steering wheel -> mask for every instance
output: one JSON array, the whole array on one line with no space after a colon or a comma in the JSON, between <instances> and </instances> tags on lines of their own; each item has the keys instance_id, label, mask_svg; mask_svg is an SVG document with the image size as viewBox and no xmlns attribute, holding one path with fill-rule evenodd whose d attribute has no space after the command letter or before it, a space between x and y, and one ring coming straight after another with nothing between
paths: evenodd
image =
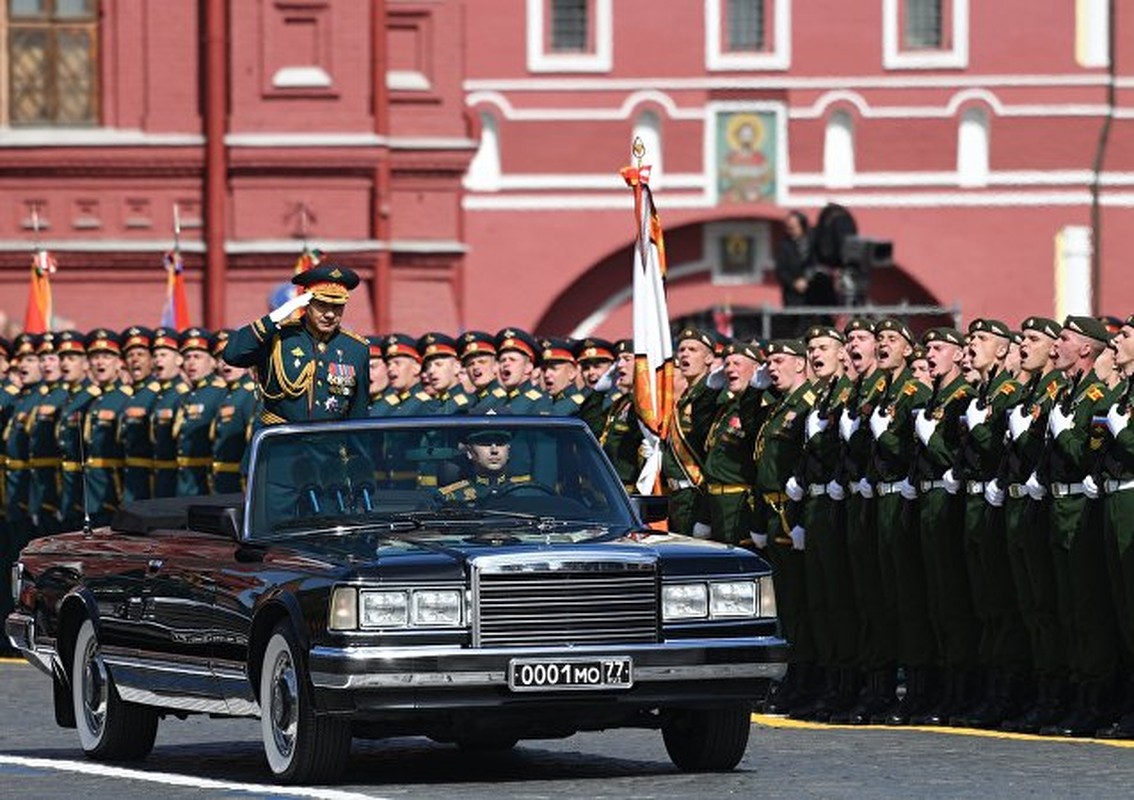
<instances>
[{"instance_id":1,"label":"steering wheel","mask_svg":"<svg viewBox=\"0 0 1134 800\"><path fill-rule=\"evenodd\" d=\"M495 490L495 497L507 496L524 489L533 489L543 494L550 496L558 496L558 492L554 488L540 482L534 481L528 481L526 482L520 482L504 484Z\"/></svg>"}]
</instances>

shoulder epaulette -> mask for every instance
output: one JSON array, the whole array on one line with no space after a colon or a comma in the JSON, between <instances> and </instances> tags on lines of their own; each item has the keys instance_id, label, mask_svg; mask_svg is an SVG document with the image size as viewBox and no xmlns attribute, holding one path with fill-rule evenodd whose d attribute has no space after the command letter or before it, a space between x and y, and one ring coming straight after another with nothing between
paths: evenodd
<instances>
[{"instance_id":1,"label":"shoulder epaulette","mask_svg":"<svg viewBox=\"0 0 1134 800\"><path fill-rule=\"evenodd\" d=\"M576 393L570 396L570 398L575 403L580 405L586 401L586 396L582 393Z\"/></svg>"},{"instance_id":2,"label":"shoulder epaulette","mask_svg":"<svg viewBox=\"0 0 1134 800\"><path fill-rule=\"evenodd\" d=\"M5 392L13 396L18 395L20 390L19 388L12 384L7 384L4 388Z\"/></svg>"},{"instance_id":3,"label":"shoulder epaulette","mask_svg":"<svg viewBox=\"0 0 1134 800\"><path fill-rule=\"evenodd\" d=\"M851 388L844 388L837 398L835 402L839 405L845 404L849 400L851 393Z\"/></svg>"},{"instance_id":4,"label":"shoulder epaulette","mask_svg":"<svg viewBox=\"0 0 1134 800\"><path fill-rule=\"evenodd\" d=\"M128 385L119 385L118 390L127 396L133 396L134 392L133 387Z\"/></svg>"},{"instance_id":5,"label":"shoulder epaulette","mask_svg":"<svg viewBox=\"0 0 1134 800\"><path fill-rule=\"evenodd\" d=\"M47 384L41 383L37 388L38 394L45 396L51 391L51 387Z\"/></svg>"},{"instance_id":6,"label":"shoulder epaulette","mask_svg":"<svg viewBox=\"0 0 1134 800\"><path fill-rule=\"evenodd\" d=\"M881 376L876 382L872 390L876 392L881 392L886 388L887 382L885 376Z\"/></svg>"},{"instance_id":7,"label":"shoulder epaulette","mask_svg":"<svg viewBox=\"0 0 1134 800\"><path fill-rule=\"evenodd\" d=\"M219 376L216 376L211 380L210 385L215 388L220 388L227 389L228 387L227 383L225 382L223 378Z\"/></svg>"},{"instance_id":8,"label":"shoulder epaulette","mask_svg":"<svg viewBox=\"0 0 1134 800\"><path fill-rule=\"evenodd\" d=\"M341 333L369 347L369 343L367 339L360 335L348 330L340 328L340 333Z\"/></svg>"},{"instance_id":9,"label":"shoulder epaulette","mask_svg":"<svg viewBox=\"0 0 1134 800\"><path fill-rule=\"evenodd\" d=\"M303 319L302 317L295 317L293 316L282 322L277 324L278 329L294 327L300 325Z\"/></svg>"},{"instance_id":10,"label":"shoulder epaulette","mask_svg":"<svg viewBox=\"0 0 1134 800\"><path fill-rule=\"evenodd\" d=\"M1011 394L1019 389L1019 385L1015 381L1007 380L1002 385L999 392L1006 395Z\"/></svg>"},{"instance_id":11,"label":"shoulder epaulette","mask_svg":"<svg viewBox=\"0 0 1134 800\"><path fill-rule=\"evenodd\" d=\"M1050 399L1054 399L1060 391L1060 385L1058 380L1052 379L1047 386L1045 392Z\"/></svg>"},{"instance_id":12,"label":"shoulder epaulette","mask_svg":"<svg viewBox=\"0 0 1134 800\"><path fill-rule=\"evenodd\" d=\"M534 401L539 400L543 396L541 392L535 389L531 389L526 391L524 396L528 399Z\"/></svg>"},{"instance_id":13,"label":"shoulder epaulette","mask_svg":"<svg viewBox=\"0 0 1134 800\"><path fill-rule=\"evenodd\" d=\"M459 406L466 406L469 402L468 398L462 394L458 394L453 397L453 401Z\"/></svg>"},{"instance_id":14,"label":"shoulder epaulette","mask_svg":"<svg viewBox=\"0 0 1134 800\"><path fill-rule=\"evenodd\" d=\"M239 385L244 389L248 391L254 391L256 386L255 381L251 380L246 380Z\"/></svg>"},{"instance_id":15,"label":"shoulder epaulette","mask_svg":"<svg viewBox=\"0 0 1134 800\"><path fill-rule=\"evenodd\" d=\"M178 394L185 394L189 392L189 386L184 383L178 383L175 388Z\"/></svg>"},{"instance_id":16,"label":"shoulder epaulette","mask_svg":"<svg viewBox=\"0 0 1134 800\"><path fill-rule=\"evenodd\" d=\"M1101 384L1094 383L1088 387L1085 393L1086 397L1093 402L1096 402L1104 396L1104 392L1100 385Z\"/></svg>"},{"instance_id":17,"label":"shoulder epaulette","mask_svg":"<svg viewBox=\"0 0 1134 800\"><path fill-rule=\"evenodd\" d=\"M98 386L94 384L89 385L91 386L86 387L86 390L91 397L99 397L102 393L102 389Z\"/></svg>"},{"instance_id":18,"label":"shoulder epaulette","mask_svg":"<svg viewBox=\"0 0 1134 800\"><path fill-rule=\"evenodd\" d=\"M910 379L902 386L902 393L908 396L911 396L917 393L919 384L916 379Z\"/></svg>"},{"instance_id":19,"label":"shoulder epaulette","mask_svg":"<svg viewBox=\"0 0 1134 800\"><path fill-rule=\"evenodd\" d=\"M812 390L808 388L804 393L802 397L803 401L809 406L815 405L816 396Z\"/></svg>"},{"instance_id":20,"label":"shoulder epaulette","mask_svg":"<svg viewBox=\"0 0 1134 800\"><path fill-rule=\"evenodd\" d=\"M415 399L420 401L425 402L432 400L433 398L430 394L424 391L419 391L414 394Z\"/></svg>"},{"instance_id":21,"label":"shoulder epaulette","mask_svg":"<svg viewBox=\"0 0 1134 800\"><path fill-rule=\"evenodd\" d=\"M446 494L452 493L470 485L470 482L466 479L462 479L440 488L438 491L441 493Z\"/></svg>"},{"instance_id":22,"label":"shoulder epaulette","mask_svg":"<svg viewBox=\"0 0 1134 800\"><path fill-rule=\"evenodd\" d=\"M145 385L147 389L155 393L160 392L161 388L160 382L156 381L152 381Z\"/></svg>"},{"instance_id":23,"label":"shoulder epaulette","mask_svg":"<svg viewBox=\"0 0 1134 800\"><path fill-rule=\"evenodd\" d=\"M496 387L491 391L492 395L498 398L502 398L507 396L507 392L501 387Z\"/></svg>"},{"instance_id":24,"label":"shoulder epaulette","mask_svg":"<svg viewBox=\"0 0 1134 800\"><path fill-rule=\"evenodd\" d=\"M401 399L397 393L392 392L382 397L383 401L391 405L396 405L400 403Z\"/></svg>"}]
</instances>

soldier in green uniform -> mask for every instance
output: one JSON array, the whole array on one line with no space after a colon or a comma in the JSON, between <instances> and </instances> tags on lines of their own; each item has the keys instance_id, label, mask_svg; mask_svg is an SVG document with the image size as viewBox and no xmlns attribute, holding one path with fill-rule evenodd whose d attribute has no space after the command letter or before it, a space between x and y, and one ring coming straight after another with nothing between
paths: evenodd
<instances>
[{"instance_id":1,"label":"soldier in green uniform","mask_svg":"<svg viewBox=\"0 0 1134 800\"><path fill-rule=\"evenodd\" d=\"M389 378L383 353L385 339L381 336L367 336L369 363L369 403L368 414L374 417L373 410L375 405L386 391L389 385Z\"/></svg>"},{"instance_id":2,"label":"soldier in green uniform","mask_svg":"<svg viewBox=\"0 0 1134 800\"><path fill-rule=\"evenodd\" d=\"M564 338L546 338L540 342L541 351L540 358L542 369L541 377L542 387L550 401L550 415L555 416L578 416L589 393L579 389L577 382L579 369L573 350L573 344Z\"/></svg>"},{"instance_id":3,"label":"soldier in green uniform","mask_svg":"<svg viewBox=\"0 0 1134 800\"><path fill-rule=\"evenodd\" d=\"M228 390L227 383L214 371L216 363L213 353L213 336L208 330L191 328L182 333L179 342L184 371L189 384L189 391L183 395L175 416L173 433L176 440L178 468L177 496L198 496L208 494L213 455L210 431L218 409Z\"/></svg>"},{"instance_id":4,"label":"soldier in green uniform","mask_svg":"<svg viewBox=\"0 0 1134 800\"><path fill-rule=\"evenodd\" d=\"M430 399L424 402L420 414L435 415L447 416L468 413L473 404L460 381L460 362L458 358L457 342L451 336L438 332L430 332L419 338L416 348L422 357L423 372L429 376L431 392Z\"/></svg>"},{"instance_id":5,"label":"soldier in green uniform","mask_svg":"<svg viewBox=\"0 0 1134 800\"><path fill-rule=\"evenodd\" d=\"M341 319L350 291L360 283L357 274L345 267L325 264L295 275L291 281L305 291L281 307L233 333L224 351L224 360L236 367L254 367L262 402L259 422L265 425L311 420L330 420L367 417L369 413L369 345L366 339L341 327Z\"/></svg>"},{"instance_id":6,"label":"soldier in green uniform","mask_svg":"<svg viewBox=\"0 0 1134 800\"><path fill-rule=\"evenodd\" d=\"M965 343L964 334L952 327L931 328L923 338L933 388L929 399L914 411L915 452L909 480L917 490L916 521L910 525L918 531L922 564L912 564L914 547L899 549L909 555L898 563L897 570L908 583L911 577L919 583L918 595L926 600L917 610L927 615L916 621L907 609L903 629L903 662L908 669L925 670L938 666L942 685L937 702L920 714L911 713L912 724L947 725L953 716L969 710L979 695L976 652L980 634L965 561L963 529L965 508L962 482L955 474L954 466L959 460L962 416L972 394L962 369ZM928 641L918 635L918 629L931 631L932 639ZM900 602L911 604L910 598L903 594Z\"/></svg>"},{"instance_id":7,"label":"soldier in green uniform","mask_svg":"<svg viewBox=\"0 0 1134 800\"><path fill-rule=\"evenodd\" d=\"M1063 719L1040 730L1041 735L1088 736L1113 723L1114 685L1119 669L1118 633L1104 555L1101 507L1087 497L1083 479L1094 471L1106 428L1093 420L1109 408L1111 393L1094 372L1095 363L1110 339L1104 324L1091 317L1068 316L1054 346L1056 368L1072 379L1070 390L1049 411L1046 456L1028 482L1034 497L1044 490L1051 496L1051 541L1061 619L1069 635L1072 672L1077 681L1076 696L1070 712Z\"/></svg>"},{"instance_id":8,"label":"soldier in green uniform","mask_svg":"<svg viewBox=\"0 0 1134 800\"><path fill-rule=\"evenodd\" d=\"M1062 705L1067 694L1067 646L1058 614L1057 591L1050 545L1049 499L1032 500L1024 485L1043 452L1047 413L1066 383L1061 372L1055 369L1051 354L1062 327L1057 321L1041 317L1028 317L1022 325L1020 377L1029 376L1016 404L1006 411L1005 453L997 478L986 487L986 499L992 507L1002 506L1008 555L1019 613L1028 635L1035 703L1021 714L1002 723L1001 730L1033 733L1063 717Z\"/></svg>"},{"instance_id":9,"label":"soldier in green uniform","mask_svg":"<svg viewBox=\"0 0 1134 800\"><path fill-rule=\"evenodd\" d=\"M551 400L532 383L531 377L539 359L539 348L534 338L526 332L515 328L509 328L499 331L495 339L500 383L509 396L504 406L512 415L548 415L551 409Z\"/></svg>"},{"instance_id":10,"label":"soldier in green uniform","mask_svg":"<svg viewBox=\"0 0 1134 800\"><path fill-rule=\"evenodd\" d=\"M4 432L4 439L7 461L6 486L6 507L10 541L9 555L17 553L32 537L32 522L29 509L31 476L28 463L29 453L28 423L40 398L38 390L42 375L39 359L36 353L40 337L30 334L22 334L16 337L14 344L14 353L20 384L20 388Z\"/></svg>"},{"instance_id":11,"label":"soldier in green uniform","mask_svg":"<svg viewBox=\"0 0 1134 800\"><path fill-rule=\"evenodd\" d=\"M179 350L178 333L170 328L158 328L154 331L152 349L154 369L153 377L160 385L152 409L150 433L153 449L153 497L174 497L177 492L177 445L174 435L174 422L183 395L189 391L189 386L182 376L183 360Z\"/></svg>"},{"instance_id":12,"label":"soldier in green uniform","mask_svg":"<svg viewBox=\"0 0 1134 800\"><path fill-rule=\"evenodd\" d=\"M975 319L968 328L967 361L979 376L979 384L963 415L960 458L954 470L965 498L964 546L974 609L980 621L981 638L978 653L979 664L985 671L985 697L980 706L954 721L969 727L998 727L1004 720L1018 715L1023 709L1023 679L1029 668L1028 642L1013 584L1003 513L1001 509L988 503L984 493L1003 463L1008 408L1019 403L1020 386L1004 367L1011 342L1011 332L1005 323L991 319Z\"/></svg>"},{"instance_id":13,"label":"soldier in green uniform","mask_svg":"<svg viewBox=\"0 0 1134 800\"><path fill-rule=\"evenodd\" d=\"M226 385L226 392L219 405L209 433L212 449L212 462L210 466L209 489L210 494L240 493L245 489L242 466L252 431L257 400L255 382L245 369L228 364L223 358L223 352L232 331L223 330L217 333L213 345L213 353L217 361L217 372Z\"/></svg>"},{"instance_id":14,"label":"soldier in green uniform","mask_svg":"<svg viewBox=\"0 0 1134 800\"><path fill-rule=\"evenodd\" d=\"M579 368L581 383L586 396L578 414L579 418L584 420L597 438L601 433L610 405L610 395L608 390L601 390L597 388L599 382L611 367L615 359L612 343L596 337L588 337L580 341L576 342L574 352Z\"/></svg>"},{"instance_id":15,"label":"soldier in green uniform","mask_svg":"<svg viewBox=\"0 0 1134 800\"><path fill-rule=\"evenodd\" d=\"M133 393L124 407L119 430L125 461L123 469L122 503L152 498L154 477L154 450L151 435L151 417L162 385L153 376L153 330L140 326L131 326L121 333L123 357Z\"/></svg>"},{"instance_id":16,"label":"soldier in green uniform","mask_svg":"<svg viewBox=\"0 0 1134 800\"><path fill-rule=\"evenodd\" d=\"M462 447L470 461L471 475L441 487L437 492L444 503L471 504L488 497L523 493L525 485L532 483L531 475L516 471L511 461L511 436L508 431L491 429L471 432Z\"/></svg>"},{"instance_id":17,"label":"soldier in green uniform","mask_svg":"<svg viewBox=\"0 0 1134 800\"><path fill-rule=\"evenodd\" d=\"M886 658L906 665L906 692L900 701L872 718L872 722L906 725L912 713L923 713L933 703L932 638L928 628L923 564L919 547L914 501L918 494L908 479L914 455L913 407L924 407L930 391L914 378L906 363L914 345L912 331L901 321L888 317L875 324L877 365L886 384L878 393L868 424L873 441L866 471L868 486L863 488L872 496L867 513L877 532L881 582L884 595L883 617L879 627Z\"/></svg>"},{"instance_id":18,"label":"soldier in green uniform","mask_svg":"<svg viewBox=\"0 0 1134 800\"><path fill-rule=\"evenodd\" d=\"M430 401L431 396L423 390L421 383L422 357L416 346L416 340L406 334L396 333L386 337L385 348L385 358L389 380L389 389L371 408L370 413L374 416L410 416L421 413L424 404Z\"/></svg>"},{"instance_id":19,"label":"soldier in green uniform","mask_svg":"<svg viewBox=\"0 0 1134 800\"><path fill-rule=\"evenodd\" d=\"M775 710L788 713L810 705L821 686L816 669L817 652L808 614L805 555L807 533L802 524L802 508L783 491L794 475L803 455L805 422L815 402L815 395L807 380L806 346L799 340L779 339L769 343L767 350L767 368L775 398L764 410L755 432L743 435L751 448L748 460L754 463L755 510L751 517L752 543L771 561L776 579L777 606L784 636L791 646L787 676L774 698ZM733 363L730 348L726 348L726 373L730 372ZM730 374L729 391L733 393L736 382ZM710 450L710 461L714 454L715 447Z\"/></svg>"},{"instance_id":20,"label":"soldier in green uniform","mask_svg":"<svg viewBox=\"0 0 1134 800\"><path fill-rule=\"evenodd\" d=\"M34 537L60 532L60 496L61 458L56 431L60 409L68 394L62 380L57 334L50 331L40 335L37 350L40 366L41 381L36 388L37 400L31 410L26 424L28 439L29 511L32 521Z\"/></svg>"},{"instance_id":21,"label":"soldier in green uniform","mask_svg":"<svg viewBox=\"0 0 1134 800\"><path fill-rule=\"evenodd\" d=\"M89 379L84 336L77 331L67 330L57 334L57 350L59 354L62 379L67 394L59 412L55 435L59 446L61 459L60 510L62 530L76 530L83 525L83 492L82 465L84 454L81 441L87 408L102 391Z\"/></svg>"},{"instance_id":22,"label":"soldier in green uniform","mask_svg":"<svg viewBox=\"0 0 1134 800\"><path fill-rule=\"evenodd\" d=\"M468 331L459 338L459 356L469 387L473 405L469 413L483 414L506 405L509 393L499 384L498 376L495 337L491 334L481 331Z\"/></svg>"},{"instance_id":23,"label":"soldier in green uniform","mask_svg":"<svg viewBox=\"0 0 1134 800\"><path fill-rule=\"evenodd\" d=\"M643 437L634 408L633 399L634 363L633 341L620 339L615 345L617 369L615 385L616 393L613 398L599 440L627 492L637 493L635 485L642 466L642 458L640 452Z\"/></svg>"},{"instance_id":24,"label":"soldier in green uniform","mask_svg":"<svg viewBox=\"0 0 1134 800\"><path fill-rule=\"evenodd\" d=\"M124 452L118 433L125 406L133 394L132 386L118 382L122 367L120 338L116 332L105 328L97 328L87 333L85 344L92 377L99 391L88 406L83 429L83 450L85 457L82 479L84 489L80 503L94 527L107 525L120 505L122 496L122 469L124 465Z\"/></svg>"},{"instance_id":25,"label":"soldier in green uniform","mask_svg":"<svg viewBox=\"0 0 1134 800\"><path fill-rule=\"evenodd\" d=\"M698 519L704 488L703 466L707 455L705 445L709 430L716 412L717 391L708 387L708 377L714 361L716 338L711 332L689 326L680 331L676 338L675 365L685 385L674 406L674 411L662 454L662 474L668 493L668 531L689 535Z\"/></svg>"},{"instance_id":26,"label":"soldier in green uniform","mask_svg":"<svg viewBox=\"0 0 1134 800\"><path fill-rule=\"evenodd\" d=\"M6 448L0 448L0 618L5 618L12 609L11 574L10 567L17 555L6 518ZM10 343L0 336L0 432L5 431L16 399L19 394L19 387L9 377L9 361L12 349ZM12 655L15 651L5 637L0 637L0 656Z\"/></svg>"}]
</instances>

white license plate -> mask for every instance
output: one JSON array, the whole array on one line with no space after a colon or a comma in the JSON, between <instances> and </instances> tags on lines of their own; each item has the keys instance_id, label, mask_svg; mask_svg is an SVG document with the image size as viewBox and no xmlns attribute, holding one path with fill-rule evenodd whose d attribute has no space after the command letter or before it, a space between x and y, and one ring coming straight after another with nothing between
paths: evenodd
<instances>
[{"instance_id":1,"label":"white license plate","mask_svg":"<svg viewBox=\"0 0 1134 800\"><path fill-rule=\"evenodd\" d=\"M514 659L509 662L508 678L509 688L514 691L626 689L633 685L633 668L631 658L622 656L590 659L580 658L552 659Z\"/></svg>"}]
</instances>

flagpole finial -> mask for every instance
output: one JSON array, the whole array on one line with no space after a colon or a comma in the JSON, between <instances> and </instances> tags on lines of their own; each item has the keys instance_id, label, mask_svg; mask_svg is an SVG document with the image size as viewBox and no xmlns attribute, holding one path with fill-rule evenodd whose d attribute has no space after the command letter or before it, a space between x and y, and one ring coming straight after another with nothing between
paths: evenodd
<instances>
[{"instance_id":1,"label":"flagpole finial","mask_svg":"<svg viewBox=\"0 0 1134 800\"><path fill-rule=\"evenodd\" d=\"M640 168L644 157L646 153L646 148L641 138L636 136L632 143L632 154L637 163L636 166Z\"/></svg>"}]
</instances>

